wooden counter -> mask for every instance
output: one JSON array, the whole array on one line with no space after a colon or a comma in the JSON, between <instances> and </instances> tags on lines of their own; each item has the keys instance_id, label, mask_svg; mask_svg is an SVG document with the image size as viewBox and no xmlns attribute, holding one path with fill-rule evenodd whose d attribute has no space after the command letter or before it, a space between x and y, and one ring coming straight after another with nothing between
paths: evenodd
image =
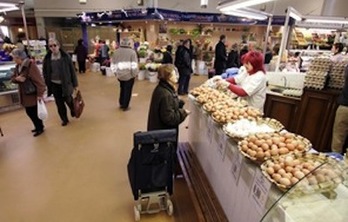
<instances>
[{"instance_id":1,"label":"wooden counter","mask_svg":"<svg viewBox=\"0 0 348 222\"><path fill-rule=\"evenodd\" d=\"M313 146L317 151L324 152L331 152L331 147L332 129L334 121L337 105L336 101L340 93L338 90L323 90L305 89L301 98L295 98L272 94L267 94L264 111L265 116L277 119L284 125L287 130L301 135L307 138L312 142Z\"/></svg>"}]
</instances>

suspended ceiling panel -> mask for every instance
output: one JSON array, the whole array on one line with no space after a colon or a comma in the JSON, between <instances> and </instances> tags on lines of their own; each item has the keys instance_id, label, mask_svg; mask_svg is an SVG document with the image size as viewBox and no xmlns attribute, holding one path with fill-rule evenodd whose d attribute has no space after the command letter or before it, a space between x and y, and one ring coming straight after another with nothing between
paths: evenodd
<instances>
[{"instance_id":1,"label":"suspended ceiling panel","mask_svg":"<svg viewBox=\"0 0 348 222\"><path fill-rule=\"evenodd\" d=\"M84 11L95 11L112 10L126 8L140 8L137 5L137 0L87 0L87 4L79 4L79 0L30 0L34 1L35 13L37 16L46 17L66 17L73 16ZM276 15L285 15L285 9L290 5L305 15L320 15L321 13L324 0L278 0L272 3L256 6L257 9L263 8L268 12L270 12ZM209 12L218 13L216 8L220 0L208 0L208 6L205 10L200 8L200 0L158 0L158 8L164 8L181 11L202 12ZM154 0L144 0L145 4L144 7L148 6L152 7L154 4Z\"/></svg>"}]
</instances>

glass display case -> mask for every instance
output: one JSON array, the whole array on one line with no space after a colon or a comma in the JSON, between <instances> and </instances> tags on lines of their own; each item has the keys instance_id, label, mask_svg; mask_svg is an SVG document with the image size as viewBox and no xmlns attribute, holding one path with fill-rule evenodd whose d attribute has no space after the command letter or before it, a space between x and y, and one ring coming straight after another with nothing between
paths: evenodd
<instances>
[{"instance_id":1,"label":"glass display case","mask_svg":"<svg viewBox=\"0 0 348 222\"><path fill-rule=\"evenodd\" d=\"M18 85L11 82L11 75L13 74L13 70L15 67L15 63L1 63L0 66L0 112L2 112L17 108L19 108L19 102Z\"/></svg>"},{"instance_id":2,"label":"glass display case","mask_svg":"<svg viewBox=\"0 0 348 222\"><path fill-rule=\"evenodd\" d=\"M296 183L293 187L286 191L284 193L273 205L264 216L261 221L266 222L323 222L332 221L339 222L348 221L347 207L348 205L348 165L343 161L329 161L319 165L305 177Z\"/></svg>"}]
</instances>

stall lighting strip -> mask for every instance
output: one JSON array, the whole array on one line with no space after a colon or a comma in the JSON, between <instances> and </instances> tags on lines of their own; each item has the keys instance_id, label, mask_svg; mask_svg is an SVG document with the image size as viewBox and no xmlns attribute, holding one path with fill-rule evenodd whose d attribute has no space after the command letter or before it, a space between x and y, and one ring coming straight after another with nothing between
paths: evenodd
<instances>
[{"instance_id":1,"label":"stall lighting strip","mask_svg":"<svg viewBox=\"0 0 348 222\"><path fill-rule=\"evenodd\" d=\"M266 15L258 14L250 12L239 10L231 10L227 11L220 11L224 14L240 17L248 18L251 19L262 20L266 20L267 18L267 16Z\"/></svg>"},{"instance_id":2,"label":"stall lighting strip","mask_svg":"<svg viewBox=\"0 0 348 222\"><path fill-rule=\"evenodd\" d=\"M233 1L229 1L224 3L224 2L216 8L219 10L229 11L238 9L248 7L265 3L273 1L276 1L274 0L237 0Z\"/></svg>"},{"instance_id":3,"label":"stall lighting strip","mask_svg":"<svg viewBox=\"0 0 348 222\"><path fill-rule=\"evenodd\" d=\"M307 18L306 17L305 22L320 23L338 24L348 24L348 20L347 20L344 18L340 19L336 19L328 18L327 19L323 18Z\"/></svg>"},{"instance_id":4,"label":"stall lighting strip","mask_svg":"<svg viewBox=\"0 0 348 222\"><path fill-rule=\"evenodd\" d=\"M289 16L291 17L297 21L301 21L302 19L302 17L294 12L292 11L290 11Z\"/></svg>"},{"instance_id":5,"label":"stall lighting strip","mask_svg":"<svg viewBox=\"0 0 348 222\"><path fill-rule=\"evenodd\" d=\"M0 9L0 12L5 12L19 10L19 8L17 7L11 7L7 8L4 8Z\"/></svg>"}]
</instances>

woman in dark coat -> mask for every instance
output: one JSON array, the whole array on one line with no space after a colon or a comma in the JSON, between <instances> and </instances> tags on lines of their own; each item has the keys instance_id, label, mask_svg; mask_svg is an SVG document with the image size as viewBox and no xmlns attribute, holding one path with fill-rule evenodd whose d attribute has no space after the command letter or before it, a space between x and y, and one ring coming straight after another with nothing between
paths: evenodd
<instances>
[{"instance_id":1,"label":"woman in dark coat","mask_svg":"<svg viewBox=\"0 0 348 222\"><path fill-rule=\"evenodd\" d=\"M158 74L159 82L152 95L149 113L148 120L147 130L172 129L177 129L180 123L184 121L187 116L189 112L181 107L184 105L180 101L176 93L175 86L176 86L177 78L174 70L174 66L168 64L160 66L158 70Z\"/></svg>"},{"instance_id":2,"label":"woman in dark coat","mask_svg":"<svg viewBox=\"0 0 348 222\"><path fill-rule=\"evenodd\" d=\"M77 58L78 65L79 69L79 73L85 73L86 71L86 67L87 51L86 47L83 45L83 41L84 40L80 39L78 40L78 44L75 49L74 54L76 54Z\"/></svg>"},{"instance_id":3,"label":"woman in dark coat","mask_svg":"<svg viewBox=\"0 0 348 222\"><path fill-rule=\"evenodd\" d=\"M166 52L163 53L163 57L162 64L173 64L172 49L173 47L170 45L169 44L166 48Z\"/></svg>"},{"instance_id":4,"label":"woman in dark coat","mask_svg":"<svg viewBox=\"0 0 348 222\"><path fill-rule=\"evenodd\" d=\"M14 49L11 54L16 64L17 64L15 68L14 73L11 79L13 83L19 84L18 85L21 105L25 107L26 113L31 120L35 128L32 130L34 137L38 136L43 133L44 129L43 121L38 118L37 111L37 101L43 101L43 95L45 91L45 86L44 81L38 68L35 63L30 60L27 56L24 50L18 49ZM24 83L28 77L36 88L36 92L29 94L25 94Z\"/></svg>"}]
</instances>

